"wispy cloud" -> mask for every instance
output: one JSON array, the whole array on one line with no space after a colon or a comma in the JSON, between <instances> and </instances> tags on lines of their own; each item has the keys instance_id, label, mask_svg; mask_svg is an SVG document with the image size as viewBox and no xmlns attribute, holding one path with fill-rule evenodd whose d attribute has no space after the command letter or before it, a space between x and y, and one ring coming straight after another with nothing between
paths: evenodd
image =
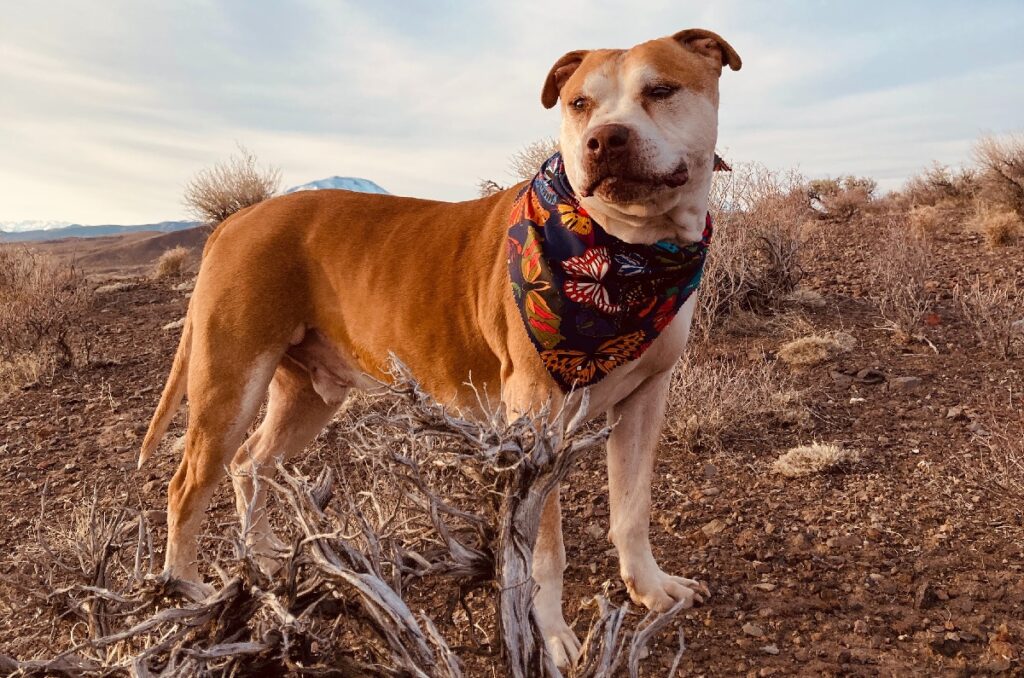
<instances>
[{"instance_id":1,"label":"wispy cloud","mask_svg":"<svg viewBox=\"0 0 1024 678\"><path fill-rule=\"evenodd\" d=\"M229 154L240 141L282 169L289 185L336 173L365 176L398 193L445 199L470 198L480 177L504 178L505 158L524 143L556 132L558 115L539 106L539 87L553 59L573 48L628 45L696 24L718 30L735 44L745 59L743 71L724 75L720 142L735 160L759 160L778 167L799 165L806 174L870 173L892 187L932 159L958 163L977 134L1020 126L1024 75L1024 9L1017 0L978 3L798 2L753 3L729 0L623 2L571 0L563 3L436 0L430 3L379 3L302 0L287 3L199 0L169 4L152 0L51 0L44 4L22 3L4 12L0 37L0 219L62 219L85 222L136 222L179 217L181 185L193 172Z\"/></svg>"}]
</instances>

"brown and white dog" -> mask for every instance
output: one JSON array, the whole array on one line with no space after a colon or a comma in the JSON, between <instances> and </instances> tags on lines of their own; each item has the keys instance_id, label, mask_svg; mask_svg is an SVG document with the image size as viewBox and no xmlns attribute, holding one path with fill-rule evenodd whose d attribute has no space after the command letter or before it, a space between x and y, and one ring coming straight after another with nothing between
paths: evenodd
<instances>
[{"instance_id":1,"label":"brown and white dog","mask_svg":"<svg viewBox=\"0 0 1024 678\"><path fill-rule=\"evenodd\" d=\"M216 484L232 465L239 512L255 501L259 518L252 535L254 549L271 557L276 543L247 470L271 471L275 461L297 454L330 422L349 391L383 377L393 352L436 399L472 409L478 400L464 385L470 381L513 414L529 412L561 394L527 336L512 295L506 261L507 219L520 185L482 199L455 203L337 191L302 192L269 200L231 216L210 236L170 375L141 450L139 466L154 452L187 390L190 409L183 459L169 486L165 575L198 582L196 538ZM625 50L572 51L555 62L543 86L542 104L549 109L562 100L560 144L567 175L586 211L610 234L629 243L692 242L702 238L717 134L720 75L724 65L738 71L742 62L732 47L715 33L692 28ZM665 573L656 562L648 539L651 477L671 373L685 346L696 300L692 296L643 357L619 367L590 389L590 412L606 412L615 425L607 450L611 514L609 537L618 549L621 575L634 602L663 611L679 601L699 602L709 594L701 583ZM544 508L532 571L538 587L534 608L552 655L561 666L577 657L580 645L561 615L562 580L565 559L557 492ZM245 435L269 391L266 417L246 441Z\"/></svg>"}]
</instances>

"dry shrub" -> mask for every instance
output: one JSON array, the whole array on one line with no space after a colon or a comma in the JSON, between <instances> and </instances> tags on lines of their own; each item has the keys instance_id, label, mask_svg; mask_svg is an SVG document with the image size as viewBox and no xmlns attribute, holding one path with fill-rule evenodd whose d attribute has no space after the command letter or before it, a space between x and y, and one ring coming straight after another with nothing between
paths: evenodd
<instances>
[{"instance_id":1,"label":"dry shrub","mask_svg":"<svg viewBox=\"0 0 1024 678\"><path fill-rule=\"evenodd\" d=\"M925 339L920 332L924 318L933 308L935 301L935 292L928 283L932 271L931 250L929 242L923 234L903 227L898 223L892 221L885 232L884 237L878 240L872 259L873 274L871 295L881 316L885 320L899 342Z\"/></svg>"},{"instance_id":2,"label":"dry shrub","mask_svg":"<svg viewBox=\"0 0 1024 678\"><path fill-rule=\"evenodd\" d=\"M860 454L854 450L846 450L835 444L830 444L815 442L809 445L794 447L783 454L773 462L771 467L774 472L789 478L798 478L813 474L829 472L860 461Z\"/></svg>"},{"instance_id":3,"label":"dry shrub","mask_svg":"<svg viewBox=\"0 0 1024 678\"><path fill-rule=\"evenodd\" d=\"M35 379L45 372L71 367L88 356L89 346L88 335L81 331L79 321L92 306L94 294L78 269L26 248L0 248L0 375L0 394L25 383L24 378Z\"/></svg>"},{"instance_id":4,"label":"dry shrub","mask_svg":"<svg viewBox=\"0 0 1024 678\"><path fill-rule=\"evenodd\" d=\"M763 426L766 417L776 419L779 423L805 425L810 421L808 412L802 401L801 394L793 390L788 379L778 375L766 360L745 365L729 359L690 354L678 367L672 379L667 409L666 428L667 434L693 447L721 449L724 435L737 434L752 427Z\"/></svg>"},{"instance_id":5,"label":"dry shrub","mask_svg":"<svg viewBox=\"0 0 1024 678\"><path fill-rule=\"evenodd\" d=\"M733 171L715 173L708 204L715 221L714 242L710 249L698 298L694 324L699 339L706 339L728 314L740 309L764 312L775 308L793 292L803 275L800 258L803 241L803 227L811 215L803 190L803 178L793 172L783 173L770 170L762 165L745 163L733 165Z\"/></svg>"},{"instance_id":6,"label":"dry shrub","mask_svg":"<svg viewBox=\"0 0 1024 678\"><path fill-rule=\"evenodd\" d=\"M531 180L544 162L559 150L559 141L554 138L545 138L530 143L512 155L509 160L508 172L513 178L514 183ZM483 179L478 182L478 193L479 197L485 197L504 190L509 187L490 179Z\"/></svg>"},{"instance_id":7,"label":"dry shrub","mask_svg":"<svg viewBox=\"0 0 1024 678\"><path fill-rule=\"evenodd\" d=\"M830 223L847 223L863 212L872 200L877 189L877 182L867 177L844 176L837 178L820 179L810 181L807 186L807 195L819 218Z\"/></svg>"},{"instance_id":8,"label":"dry shrub","mask_svg":"<svg viewBox=\"0 0 1024 678\"><path fill-rule=\"evenodd\" d=\"M1001 137L987 136L980 139L972 148L972 156L979 169L980 194L983 200L993 205L1015 213L1019 217L1024 218L1024 134L1013 134Z\"/></svg>"},{"instance_id":9,"label":"dry shrub","mask_svg":"<svg viewBox=\"0 0 1024 678\"><path fill-rule=\"evenodd\" d=\"M778 358L791 367L809 367L817 365L831 359L840 354L850 350L856 345L856 340L850 334L838 332L827 335L811 335L792 340L781 346L778 352Z\"/></svg>"},{"instance_id":10,"label":"dry shrub","mask_svg":"<svg viewBox=\"0 0 1024 678\"><path fill-rule=\"evenodd\" d=\"M983 203L979 203L976 211L969 223L970 228L983 234L987 243L991 247L1007 246L1015 243L1024 231L1024 225L1017 213L1004 209L992 208Z\"/></svg>"},{"instance_id":11,"label":"dry shrub","mask_svg":"<svg viewBox=\"0 0 1024 678\"><path fill-rule=\"evenodd\" d=\"M941 208L934 205L918 205L911 209L908 216L909 226L920 234L929 236L937 232L944 223L944 212Z\"/></svg>"},{"instance_id":12,"label":"dry shrub","mask_svg":"<svg viewBox=\"0 0 1024 678\"><path fill-rule=\"evenodd\" d=\"M958 207L963 208L972 204L978 192L978 182L977 175L972 169L966 168L955 170L945 165L935 163L920 174L910 178L898 195L910 206L944 206L950 208Z\"/></svg>"},{"instance_id":13,"label":"dry shrub","mask_svg":"<svg viewBox=\"0 0 1024 678\"><path fill-rule=\"evenodd\" d=\"M155 265L153 273L153 277L157 279L180 276L184 271L190 253L188 248L179 245L163 252L158 259Z\"/></svg>"},{"instance_id":14,"label":"dry shrub","mask_svg":"<svg viewBox=\"0 0 1024 678\"><path fill-rule=\"evenodd\" d=\"M278 191L280 183L280 170L276 168L260 168L255 154L240 145L236 154L210 168L202 170L186 183L183 201L194 216L210 225L218 224L236 212L270 198Z\"/></svg>"},{"instance_id":15,"label":"dry shrub","mask_svg":"<svg viewBox=\"0 0 1024 678\"><path fill-rule=\"evenodd\" d=\"M980 277L976 277L968 283L958 283L954 289L953 297L963 319L971 328L976 338L980 344L989 348L1002 358L1010 357L1015 342L1024 342L1015 324L1024 319L1024 292L1015 279L1008 285L1001 286L990 281L983 283Z\"/></svg>"}]
</instances>

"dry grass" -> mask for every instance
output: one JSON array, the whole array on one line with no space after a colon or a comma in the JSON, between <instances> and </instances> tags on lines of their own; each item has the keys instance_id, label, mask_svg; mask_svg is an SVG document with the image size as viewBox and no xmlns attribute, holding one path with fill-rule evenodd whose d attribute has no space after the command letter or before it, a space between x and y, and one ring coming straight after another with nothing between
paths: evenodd
<instances>
[{"instance_id":1,"label":"dry grass","mask_svg":"<svg viewBox=\"0 0 1024 678\"><path fill-rule=\"evenodd\" d=\"M809 445L794 447L783 454L772 463L772 471L788 478L797 478L820 473L830 472L859 461L861 456L856 450L846 450L837 445L815 442Z\"/></svg>"},{"instance_id":2,"label":"dry grass","mask_svg":"<svg viewBox=\"0 0 1024 678\"><path fill-rule=\"evenodd\" d=\"M218 224L236 212L270 198L278 191L280 183L280 170L276 168L260 168L255 154L240 145L236 154L210 168L202 170L187 182L182 200L194 216L210 225Z\"/></svg>"},{"instance_id":3,"label":"dry grass","mask_svg":"<svg viewBox=\"0 0 1024 678\"><path fill-rule=\"evenodd\" d=\"M1015 344L1024 342L1015 324L1024 319L1024 289L1021 289L1016 280L1007 285L999 285L989 281L983 282L979 276L968 283L958 283L953 292L953 298L962 318L971 328L976 338L980 344L987 347L1004 359L1011 356Z\"/></svg>"},{"instance_id":4,"label":"dry grass","mask_svg":"<svg viewBox=\"0 0 1024 678\"><path fill-rule=\"evenodd\" d=\"M81 360L87 360L90 346L89 337L80 327L80 320L92 306L94 294L79 270L26 248L2 248L0 252L0 396L46 373L72 366Z\"/></svg>"},{"instance_id":5,"label":"dry grass","mask_svg":"<svg viewBox=\"0 0 1024 678\"><path fill-rule=\"evenodd\" d=\"M156 280L169 277L178 277L184 272L190 252L188 249L182 246L177 246L163 252L158 259L154 267L153 276Z\"/></svg>"},{"instance_id":6,"label":"dry grass","mask_svg":"<svg viewBox=\"0 0 1024 678\"><path fill-rule=\"evenodd\" d=\"M760 361L750 364L690 354L673 375L667 409L666 434L691 446L709 449L722 449L724 437L744 432L764 424L765 418L773 418L783 424L807 425L810 417L799 393L793 390L787 378L776 373L768 362Z\"/></svg>"},{"instance_id":7,"label":"dry grass","mask_svg":"<svg viewBox=\"0 0 1024 678\"><path fill-rule=\"evenodd\" d=\"M559 141L554 138L545 138L530 143L512 155L509 160L508 172L513 178L513 184L532 179L544 162L559 150ZM477 185L479 197L485 197L507 189L509 187L490 179L481 179Z\"/></svg>"},{"instance_id":8,"label":"dry grass","mask_svg":"<svg viewBox=\"0 0 1024 678\"><path fill-rule=\"evenodd\" d=\"M925 339L921 332L924 318L935 305L935 293L929 283L932 270L931 249L928 238L893 221L878 242L872 258L873 269L872 296L880 314L899 343Z\"/></svg>"},{"instance_id":9,"label":"dry grass","mask_svg":"<svg viewBox=\"0 0 1024 678\"><path fill-rule=\"evenodd\" d=\"M778 352L778 358L791 367L804 368L818 365L852 349L856 344L856 340L850 334L838 332L827 335L813 335L797 338L782 345Z\"/></svg>"},{"instance_id":10,"label":"dry grass","mask_svg":"<svg viewBox=\"0 0 1024 678\"><path fill-rule=\"evenodd\" d=\"M1001 137L987 136L977 141L972 150L972 156L979 169L980 194L983 200L998 208L1013 212L1020 218L1024 218L1024 134L1013 134Z\"/></svg>"},{"instance_id":11,"label":"dry grass","mask_svg":"<svg viewBox=\"0 0 1024 678\"><path fill-rule=\"evenodd\" d=\"M1004 209L992 208L984 204L979 204L975 214L969 222L969 227L982 234L990 247L999 247L1011 245L1017 242L1024 230L1024 225L1017 213Z\"/></svg>"}]
</instances>

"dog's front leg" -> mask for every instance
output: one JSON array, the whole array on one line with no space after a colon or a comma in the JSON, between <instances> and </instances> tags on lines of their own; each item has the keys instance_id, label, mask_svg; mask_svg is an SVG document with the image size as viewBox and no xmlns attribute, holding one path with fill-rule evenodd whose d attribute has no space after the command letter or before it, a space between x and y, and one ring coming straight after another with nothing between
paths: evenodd
<instances>
[{"instance_id":1,"label":"dog's front leg","mask_svg":"<svg viewBox=\"0 0 1024 678\"><path fill-rule=\"evenodd\" d=\"M686 601L689 606L696 602L701 602L710 594L705 586L694 580L669 575L658 566L652 553L649 536L652 475L656 450L663 424L671 371L666 371L650 378L625 399L610 409L609 419L614 425L608 444L608 464L611 519L609 537L618 550L621 576L633 601L655 611L666 611L680 601Z\"/></svg>"}]
</instances>

